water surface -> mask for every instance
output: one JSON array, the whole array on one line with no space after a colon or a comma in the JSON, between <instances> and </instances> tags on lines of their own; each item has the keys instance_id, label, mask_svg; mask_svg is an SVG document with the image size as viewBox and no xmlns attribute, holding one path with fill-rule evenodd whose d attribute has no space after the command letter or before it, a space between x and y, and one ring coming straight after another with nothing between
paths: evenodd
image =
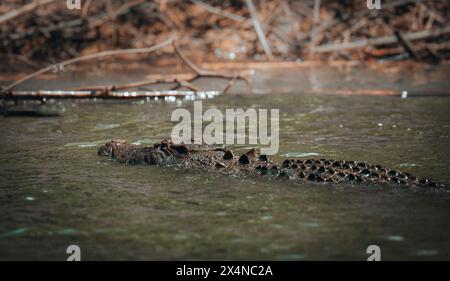
<instances>
[{"instance_id":1,"label":"water surface","mask_svg":"<svg viewBox=\"0 0 450 281\"><path fill-rule=\"evenodd\" d=\"M446 191L373 186L329 185L249 178L235 178L220 174L144 166L125 166L97 157L96 152L99 145L113 138L121 138L142 144L153 143L169 135L174 123L170 122L170 114L175 108L182 107L192 110L192 101L168 102L160 101L94 102L67 101L29 106L34 109L60 113L60 117L1 117L0 130L0 259L37 259L66 260L66 247L75 244L80 246L83 259L121 260L162 259L219 259L332 260L339 259L366 260L366 247L373 244L380 246L382 259L422 260L435 259L450 259L450 193ZM395 97L346 97L330 95L312 95L296 89L284 94L222 96L204 101L203 108L280 108L280 155L303 158L308 157L360 160L388 166L449 184L450 97L418 97L402 99Z\"/></svg>"}]
</instances>

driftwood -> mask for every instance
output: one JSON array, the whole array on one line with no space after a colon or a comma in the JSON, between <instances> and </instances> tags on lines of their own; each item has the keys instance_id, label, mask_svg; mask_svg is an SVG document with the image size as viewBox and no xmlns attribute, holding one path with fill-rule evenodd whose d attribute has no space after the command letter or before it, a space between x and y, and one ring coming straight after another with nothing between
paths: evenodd
<instances>
[{"instance_id":1,"label":"driftwood","mask_svg":"<svg viewBox=\"0 0 450 281\"><path fill-rule=\"evenodd\" d=\"M149 80L134 82L122 85L100 86L89 86L79 87L71 90L83 91L92 90L105 92L138 88L149 85L168 84L176 84L171 90L177 90L184 87L197 92L202 90L191 83L201 78L215 78L228 79L229 82L221 93L226 94L235 83L237 79L244 80L249 90L250 84L248 78L240 74L234 74L232 75L220 72L214 71L203 70L198 67L181 52L173 41L172 44L175 53L188 68L194 72L191 78L186 79L169 77L165 79L161 78L156 80Z\"/></svg>"},{"instance_id":2,"label":"driftwood","mask_svg":"<svg viewBox=\"0 0 450 281\"><path fill-rule=\"evenodd\" d=\"M229 82L221 93L226 93L234 84L237 79L244 80L249 88L249 79L239 74L229 74L213 71L203 70L198 67L183 54L174 43L174 39L169 39L165 41L148 48L118 50L106 51L72 59L48 66L42 69L32 73L12 83L4 88L0 93L0 98L5 99L33 99L56 98L133 98L178 96L177 91L181 88L187 88L196 93L202 90L191 83L198 79L206 77L228 79ZM52 70L57 69L79 62L113 56L128 54L150 53L169 45L171 44L175 53L188 68L195 73L189 80L184 80L176 78L139 81L121 85L85 86L67 90L57 91L49 91L45 90L33 91L12 91L13 88L33 78ZM140 88L140 87L157 84L177 84L169 91L136 91L128 92L123 90ZM180 94L182 97L186 94Z\"/></svg>"},{"instance_id":3,"label":"driftwood","mask_svg":"<svg viewBox=\"0 0 450 281\"><path fill-rule=\"evenodd\" d=\"M129 49L106 51L75 58L51 65L30 74L6 86L1 92L6 92L23 83L35 77L45 73L56 69L60 69L68 65L79 62L107 57L127 54L131 54L148 53L153 52L172 43L174 39L169 39L165 41L148 48Z\"/></svg>"},{"instance_id":4,"label":"driftwood","mask_svg":"<svg viewBox=\"0 0 450 281\"><path fill-rule=\"evenodd\" d=\"M210 98L218 95L222 92L216 91L205 91L201 92L197 91L164 90L158 91L128 91L110 90L106 91L103 89L98 90L49 90L27 91L13 91L1 95L0 98L4 99L21 100L37 100L44 101L48 99L131 99L154 98L161 98L165 99L170 98L185 98L189 99L202 98Z\"/></svg>"},{"instance_id":5,"label":"driftwood","mask_svg":"<svg viewBox=\"0 0 450 281\"><path fill-rule=\"evenodd\" d=\"M203 70L199 68L191 61L180 52L180 51L174 43L172 43L174 49L176 54L196 75L192 78L187 81L185 81L189 83L203 77L208 77L228 79L233 79L231 80L239 79L244 80L246 83L247 87L249 87L249 82L248 78L238 74L228 75L230 74L220 73L215 71L211 71Z\"/></svg>"}]
</instances>

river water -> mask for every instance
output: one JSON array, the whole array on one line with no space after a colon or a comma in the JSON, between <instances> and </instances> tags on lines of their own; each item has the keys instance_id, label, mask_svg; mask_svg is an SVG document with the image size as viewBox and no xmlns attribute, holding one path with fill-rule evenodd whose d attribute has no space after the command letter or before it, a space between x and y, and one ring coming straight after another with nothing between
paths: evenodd
<instances>
[{"instance_id":1,"label":"river water","mask_svg":"<svg viewBox=\"0 0 450 281\"><path fill-rule=\"evenodd\" d=\"M419 260L450 259L450 193L446 190L403 188L397 186L329 185L249 178L238 178L200 171L182 171L172 168L121 165L96 156L96 151L99 145L113 138L121 138L142 144L154 143L169 135L175 123L170 121L171 111L181 107L193 110L193 101L66 101L19 106L60 114L44 117L4 116L0 123L0 259L38 260L66 260L66 247L75 244L81 248L82 259L120 260L225 259L326 260L346 259L353 260L367 260L366 248L370 245L379 245L382 260ZM348 96L308 94L295 83L304 80L319 88L360 83L368 88L387 83L401 89L416 82L419 78L401 73L381 73L362 69L348 75L358 81L349 81L340 76L324 79L305 70L287 75L281 71L259 75L261 90L275 85L270 94L221 96L203 101L203 108L280 108L280 148L277 156L330 158L366 161L399 169L449 185L450 96L426 96L428 85L448 88L448 67L424 78L417 87L423 87L423 96L413 97ZM357 73L365 73L367 82L361 81ZM277 86L285 89L277 94ZM437 76L441 81L429 81ZM267 83L267 76L275 80ZM241 151L248 147L236 147ZM327 73L327 69L316 73Z\"/></svg>"}]
</instances>

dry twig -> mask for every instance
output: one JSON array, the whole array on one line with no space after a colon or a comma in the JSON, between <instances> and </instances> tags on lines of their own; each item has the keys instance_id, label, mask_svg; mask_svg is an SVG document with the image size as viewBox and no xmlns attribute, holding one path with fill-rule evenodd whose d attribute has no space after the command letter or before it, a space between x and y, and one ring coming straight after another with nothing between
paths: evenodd
<instances>
[{"instance_id":1,"label":"dry twig","mask_svg":"<svg viewBox=\"0 0 450 281\"><path fill-rule=\"evenodd\" d=\"M193 81L203 77L213 77L227 79L231 79L223 93L227 92L232 85L234 85L236 79L242 79L249 85L248 79L237 74L233 75L211 71L206 71L199 68L195 64L182 54L175 44L173 38L165 41L148 48L107 51L76 58L46 67L26 76L7 86L2 92L0 98L25 99L62 98L127 98L131 97L136 98L155 96L154 92L131 92L119 92L125 90L139 88L144 86L160 84L177 84L172 90L176 90L183 87L191 90L195 92L201 91L198 87L192 84ZM63 67L73 63L110 56L126 54L147 53L155 51L172 43L174 51L184 64L196 74L193 77L186 81L177 78L171 79L147 80L120 85L100 86L87 86L71 89L67 91L11 91L14 87L39 75L49 71L55 68ZM170 96L177 96L171 93Z\"/></svg>"},{"instance_id":2,"label":"dry twig","mask_svg":"<svg viewBox=\"0 0 450 281\"><path fill-rule=\"evenodd\" d=\"M7 13L0 16L0 25L6 23L6 22L11 20L24 14L32 11L38 8L39 7L49 4L56 1L57 0L37 0L25 5L18 9L13 10Z\"/></svg>"},{"instance_id":3,"label":"dry twig","mask_svg":"<svg viewBox=\"0 0 450 281\"><path fill-rule=\"evenodd\" d=\"M252 20L253 25L266 55L269 60L273 60L274 58L270 47L264 32L257 15L256 9L252 1L253 0L246 0L246 3L250 13Z\"/></svg>"},{"instance_id":4,"label":"dry twig","mask_svg":"<svg viewBox=\"0 0 450 281\"><path fill-rule=\"evenodd\" d=\"M154 52L155 51L171 44L174 39L169 39L151 47L146 48L114 50L101 52L75 58L51 65L30 74L14 82L2 89L2 92L6 92L12 89L18 85L35 77L55 69L59 69L68 65L79 62L93 59L97 59L107 57L127 54L137 54Z\"/></svg>"}]
</instances>

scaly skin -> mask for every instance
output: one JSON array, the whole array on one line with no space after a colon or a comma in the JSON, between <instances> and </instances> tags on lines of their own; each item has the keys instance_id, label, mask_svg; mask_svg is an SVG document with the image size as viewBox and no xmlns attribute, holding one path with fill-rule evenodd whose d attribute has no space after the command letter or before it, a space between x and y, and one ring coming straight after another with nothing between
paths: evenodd
<instances>
[{"instance_id":1,"label":"scaly skin","mask_svg":"<svg viewBox=\"0 0 450 281\"><path fill-rule=\"evenodd\" d=\"M284 178L301 181L328 182L340 183L345 182L375 184L394 184L406 186L439 187L444 186L425 179L416 177L410 174L362 162L319 159L297 160L286 160L279 164L266 155L258 155L255 148L239 156L235 156L231 150L193 145L175 144L168 140L164 140L154 146L140 147L129 144L123 140L113 140L98 148L98 155L109 157L121 163L132 164L140 164L170 166L177 166L189 169L195 168L219 171L226 174L233 175L263 176L277 178Z\"/></svg>"}]
</instances>

